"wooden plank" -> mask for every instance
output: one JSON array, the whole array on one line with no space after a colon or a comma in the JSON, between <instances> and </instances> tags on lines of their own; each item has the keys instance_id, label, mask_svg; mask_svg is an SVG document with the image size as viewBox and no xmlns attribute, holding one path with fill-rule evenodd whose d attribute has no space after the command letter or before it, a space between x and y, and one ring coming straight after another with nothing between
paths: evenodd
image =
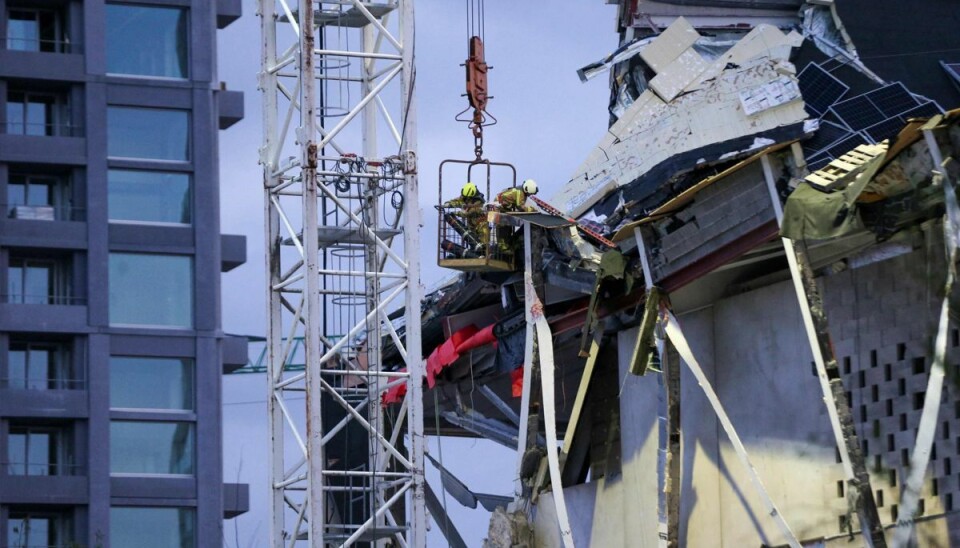
<instances>
[{"instance_id":1,"label":"wooden plank","mask_svg":"<svg viewBox=\"0 0 960 548\"><path fill-rule=\"evenodd\" d=\"M561 458L565 459L572 446L578 423L579 423L594 370L600 350L600 340L602 336L598 328L595 333L583 371L578 389L565 432L561 454Z\"/></svg>"}]
</instances>

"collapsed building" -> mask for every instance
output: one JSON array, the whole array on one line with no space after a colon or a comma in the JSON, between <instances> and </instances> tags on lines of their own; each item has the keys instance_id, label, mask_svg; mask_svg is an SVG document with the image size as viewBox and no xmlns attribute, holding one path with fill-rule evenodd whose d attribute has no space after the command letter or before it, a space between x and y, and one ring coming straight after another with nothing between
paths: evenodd
<instances>
[{"instance_id":1,"label":"collapsed building","mask_svg":"<svg viewBox=\"0 0 960 548\"><path fill-rule=\"evenodd\" d=\"M608 75L611 84L610 129L566 184L547 200L580 223L549 214L514 215L525 244L518 271L466 272L430 294L423 306L423 348L427 358L426 424L438 419L441 434L482 436L518 451L514 496L475 493L442 469L444 487L461 503L495 510L488 545L709 546L960 545L960 337L953 286L960 222L955 186L960 170L960 89L960 38L955 31L960 12L947 0L916 3L770 0L620 1L618 11L619 49L579 71L582 80ZM462 545L448 520L438 520L452 545ZM402 362L388 339L383 359ZM399 388L383 397L387 407L400 400Z\"/></svg>"}]
</instances>

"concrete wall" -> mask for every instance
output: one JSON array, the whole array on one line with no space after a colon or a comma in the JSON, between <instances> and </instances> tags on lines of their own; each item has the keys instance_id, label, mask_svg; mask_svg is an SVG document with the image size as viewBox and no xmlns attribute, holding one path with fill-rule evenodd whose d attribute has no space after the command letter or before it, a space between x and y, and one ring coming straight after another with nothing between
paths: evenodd
<instances>
[{"instance_id":1,"label":"concrete wall","mask_svg":"<svg viewBox=\"0 0 960 548\"><path fill-rule=\"evenodd\" d=\"M840 526L848 511L842 473L791 282L783 282L715 302L711 307L679 316L683 331L743 441L765 487L798 538L848 545ZM831 331L865 450L882 521L892 525L907 467L903 457L912 452L922 399L928 377L935 317L944 274L936 236L912 253L822 279ZM684 366L682 376L682 462L680 539L682 546L745 546L778 545L785 541L767 512L696 381ZM658 378L626 376L621 397L623 464L621 476L564 490L578 546L655 546L657 539L656 421ZM918 526L918 541L923 547L960 543L960 523L942 513L955 510L960 498L960 405L954 385L945 392L938 426L936 449L923 490L926 521ZM537 545L558 545L552 497L541 497L536 521ZM951 328L949 369L960 372L960 331ZM621 355L630 348L631 334L620 334ZM627 359L621 357L621 374Z\"/></svg>"}]
</instances>

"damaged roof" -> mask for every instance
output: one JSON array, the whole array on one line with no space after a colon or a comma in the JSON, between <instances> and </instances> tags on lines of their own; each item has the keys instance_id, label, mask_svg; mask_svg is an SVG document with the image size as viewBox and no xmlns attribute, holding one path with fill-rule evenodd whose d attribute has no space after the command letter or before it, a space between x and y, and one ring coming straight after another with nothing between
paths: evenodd
<instances>
[{"instance_id":1,"label":"damaged roof","mask_svg":"<svg viewBox=\"0 0 960 548\"><path fill-rule=\"evenodd\" d=\"M855 47L845 42L832 6L788 2L689 2L638 2L628 24L648 27L669 20L663 32L627 36L616 53L581 70L584 80L609 70L614 98L611 127L569 180L548 202L582 221L587 221L620 244L622 265L618 278L604 274L601 250L579 238L566 219L544 213L525 217L543 235L535 257L545 313L556 341L560 374L576 380L584 364L575 354L584 333L596 326L609 336L639 323L645 298L634 230L649 234L648 253L653 282L670 294L710 275L723 280L724 291L750 286L787 268L782 250L769 243L781 233L770 191L786 204L785 235L802 238L835 238L834 245L811 243L815 269L858 256L864 249L942 212L942 192L931 178L931 154L919 130L926 120L960 104L960 95L941 66L943 78L915 77L916 68L895 72L895 62L878 63L865 52L884 52L856 39L867 23L851 22L847 4L836 8ZM515 434L509 414L493 400L466 403L477 386L486 386L513 410L518 338L517 324L522 322L523 279L518 273L470 274L462 276L427 296L423 306L423 350L433 357L438 411L458 432L506 439ZM737 14L791 14L793 24L783 28L761 21L730 34L707 31L681 16L686 9L699 15L715 13L713 7ZM960 148L956 111L936 119L949 128L950 146ZM557 401L562 422L570 390L561 390ZM384 339L384 359L398 356L391 340ZM659 13L663 18L637 22L633 15ZM482 331L484 345L466 342Z\"/></svg>"}]
</instances>

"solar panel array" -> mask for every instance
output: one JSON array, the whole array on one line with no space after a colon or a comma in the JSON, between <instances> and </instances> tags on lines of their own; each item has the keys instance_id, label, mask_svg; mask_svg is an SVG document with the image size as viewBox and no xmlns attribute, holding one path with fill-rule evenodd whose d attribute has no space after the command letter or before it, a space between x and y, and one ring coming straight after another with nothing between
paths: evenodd
<instances>
[{"instance_id":1,"label":"solar panel array","mask_svg":"<svg viewBox=\"0 0 960 548\"><path fill-rule=\"evenodd\" d=\"M887 139L893 140L910 118L925 118L944 112L936 102L913 94L900 82L891 83L854 97L845 97L850 88L817 63L810 63L799 73L800 87L808 113L820 119L820 129L802 145L810 170L817 170L861 144L875 144ZM955 70L954 74L960 82L960 64L944 65L945 70Z\"/></svg>"},{"instance_id":2,"label":"solar panel array","mask_svg":"<svg viewBox=\"0 0 960 548\"><path fill-rule=\"evenodd\" d=\"M956 85L960 88L960 63L948 63L941 61L941 65L948 74L953 80Z\"/></svg>"},{"instance_id":3,"label":"solar panel array","mask_svg":"<svg viewBox=\"0 0 960 548\"><path fill-rule=\"evenodd\" d=\"M811 62L801 72L798 76L801 93L804 99L806 110L812 115L819 117L826 113L830 106L840 100L849 90L848 86L833 76L819 65Z\"/></svg>"}]
</instances>

